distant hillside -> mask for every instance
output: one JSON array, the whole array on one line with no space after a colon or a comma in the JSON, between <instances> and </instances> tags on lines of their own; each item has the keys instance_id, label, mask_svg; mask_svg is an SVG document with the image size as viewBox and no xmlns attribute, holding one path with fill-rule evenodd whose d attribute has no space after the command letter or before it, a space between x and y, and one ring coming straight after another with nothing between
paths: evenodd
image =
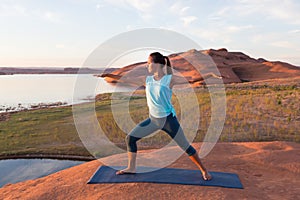
<instances>
[{"instance_id":1,"label":"distant hillside","mask_svg":"<svg viewBox=\"0 0 300 200\"><path fill-rule=\"evenodd\" d=\"M116 68L100 69L102 68L97 69L91 68L74 68L70 67L66 68L49 68L51 67L45 68L42 67L38 68L27 68L7 67L0 67L0 75L4 75L23 74L76 74L80 73L81 74L96 74L105 72L108 73L116 70Z\"/></svg>"},{"instance_id":2,"label":"distant hillside","mask_svg":"<svg viewBox=\"0 0 300 200\"><path fill-rule=\"evenodd\" d=\"M257 81L281 78L285 78L300 77L300 67L297 67L290 64L278 61L268 61L262 58L255 59L241 52L229 52L224 48L217 50L212 49L199 51L194 49L186 52L182 52L169 55L173 68L187 78L187 80L194 78L201 77L201 76L194 66L201 70L202 74L209 72L211 66L214 62L223 77L223 83L236 83ZM122 76L126 75L133 78L147 74L146 62L140 62L142 63L137 63L120 68L109 74ZM105 77L105 80L110 83L115 83L119 81L112 76L110 77ZM206 84L203 82L195 82L194 86Z\"/></svg>"}]
</instances>

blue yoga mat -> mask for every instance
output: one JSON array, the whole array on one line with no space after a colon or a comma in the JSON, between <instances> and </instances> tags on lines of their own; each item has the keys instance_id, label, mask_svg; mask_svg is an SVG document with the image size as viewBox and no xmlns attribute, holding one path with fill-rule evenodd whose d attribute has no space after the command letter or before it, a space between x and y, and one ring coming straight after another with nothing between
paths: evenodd
<instances>
[{"instance_id":1,"label":"blue yoga mat","mask_svg":"<svg viewBox=\"0 0 300 200\"><path fill-rule=\"evenodd\" d=\"M164 168L149 172L143 173L130 174L116 175L116 169L123 169L126 167L118 166L114 166L113 168L108 166L100 166L88 182L88 184L105 183L117 183L140 182L156 183L173 184L195 185L206 186L214 186L230 188L235 188L244 189L237 174L220 172L210 172L213 178L209 181L203 181L200 170L193 170L174 168ZM138 167L136 171L150 171L148 170L144 170L148 167Z\"/></svg>"}]
</instances>

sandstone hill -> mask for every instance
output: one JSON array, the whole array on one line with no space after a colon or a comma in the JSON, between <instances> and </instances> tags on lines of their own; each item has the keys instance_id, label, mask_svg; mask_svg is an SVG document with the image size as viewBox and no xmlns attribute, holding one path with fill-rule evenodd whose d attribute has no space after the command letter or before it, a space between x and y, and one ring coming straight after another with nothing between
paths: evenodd
<instances>
[{"instance_id":1,"label":"sandstone hill","mask_svg":"<svg viewBox=\"0 0 300 200\"><path fill-rule=\"evenodd\" d=\"M217 68L223 77L223 81L225 84L247 82L260 81L272 79L291 78L300 77L300 67L295 66L281 61L268 61L262 58L255 59L241 52L229 52L226 48L216 50L212 49L199 51L194 49L184 52L177 53L169 55L174 71L184 76L189 80L200 77L204 74L210 72L215 72ZM122 77L125 75L134 79L135 78L147 74L146 62L139 62L141 63L136 63L117 69L104 75L106 81L110 83L118 83L118 76ZM206 82L198 81L193 86L203 85Z\"/></svg>"}]
</instances>

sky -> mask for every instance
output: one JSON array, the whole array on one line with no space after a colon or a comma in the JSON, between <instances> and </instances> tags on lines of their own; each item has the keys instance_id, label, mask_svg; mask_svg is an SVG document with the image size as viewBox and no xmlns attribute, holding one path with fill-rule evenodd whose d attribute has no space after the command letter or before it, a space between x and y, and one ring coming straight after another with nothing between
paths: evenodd
<instances>
[{"instance_id":1,"label":"sky","mask_svg":"<svg viewBox=\"0 0 300 200\"><path fill-rule=\"evenodd\" d=\"M226 48L230 51L240 51L254 58L264 58L271 61L281 60L300 67L300 1L296 0L175 0L155 0L151 1L133 0L0 0L0 66L5 67L70 67L81 66L94 49L112 37L124 32L144 28L160 28L175 31L195 41L204 49L212 49ZM138 58L145 61L147 58Z\"/></svg>"}]
</instances>

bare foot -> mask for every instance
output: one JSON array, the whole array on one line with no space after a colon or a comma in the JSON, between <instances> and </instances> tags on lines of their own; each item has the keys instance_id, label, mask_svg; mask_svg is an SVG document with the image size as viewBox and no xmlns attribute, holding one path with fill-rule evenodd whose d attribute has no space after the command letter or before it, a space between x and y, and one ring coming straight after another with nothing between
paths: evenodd
<instances>
[{"instance_id":1,"label":"bare foot","mask_svg":"<svg viewBox=\"0 0 300 200\"><path fill-rule=\"evenodd\" d=\"M202 173L202 176L205 181L211 180L212 178L211 174L207 171L206 171Z\"/></svg>"},{"instance_id":2,"label":"bare foot","mask_svg":"<svg viewBox=\"0 0 300 200\"><path fill-rule=\"evenodd\" d=\"M131 174L135 174L136 173L135 169L131 169L127 168L126 169L120 170L116 172L116 175Z\"/></svg>"}]
</instances>

